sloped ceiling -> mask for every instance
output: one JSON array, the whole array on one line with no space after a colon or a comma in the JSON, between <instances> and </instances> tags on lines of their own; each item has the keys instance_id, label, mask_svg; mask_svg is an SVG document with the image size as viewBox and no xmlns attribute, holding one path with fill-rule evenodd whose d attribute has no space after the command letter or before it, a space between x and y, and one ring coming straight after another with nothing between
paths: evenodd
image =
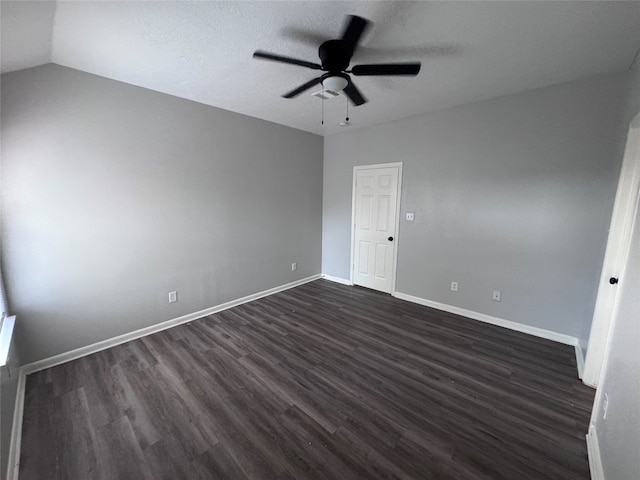
<instances>
[{"instance_id":1,"label":"sloped ceiling","mask_svg":"<svg viewBox=\"0 0 640 480\"><path fill-rule=\"evenodd\" d=\"M387 2L265 1L261 2L69 1L2 1L2 72L9 72L50 62L322 135L326 135L597 74L628 70L640 46L640 2ZM322 101L309 95L317 88L288 101L280 95L317 76L317 72L306 68L252 59L252 54L257 48L318 63L317 47L322 41L340 36L348 14L360 15L374 22L353 59L352 64L412 60L422 61L422 70L417 78L387 78L359 77L354 80L369 102L359 107L349 107L350 126L339 127L346 114L346 99L342 96L324 102L324 125L320 125Z\"/></svg>"}]
</instances>

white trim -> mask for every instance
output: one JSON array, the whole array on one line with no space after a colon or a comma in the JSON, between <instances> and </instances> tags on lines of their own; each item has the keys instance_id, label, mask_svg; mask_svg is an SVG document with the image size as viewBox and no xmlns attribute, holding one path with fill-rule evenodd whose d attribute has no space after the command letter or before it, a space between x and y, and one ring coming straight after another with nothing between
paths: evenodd
<instances>
[{"instance_id":1,"label":"white trim","mask_svg":"<svg viewBox=\"0 0 640 480\"><path fill-rule=\"evenodd\" d=\"M0 367L6 365L8 358L11 345L11 342L15 324L15 316L9 316L2 319L0 329Z\"/></svg>"},{"instance_id":2,"label":"white trim","mask_svg":"<svg viewBox=\"0 0 640 480\"><path fill-rule=\"evenodd\" d=\"M495 325L560 343L573 346L578 345L578 338L568 335L503 319L457 307L429 300L398 292L393 295L400 299L437 309L443 311L466 317L486 323Z\"/></svg>"},{"instance_id":3,"label":"white trim","mask_svg":"<svg viewBox=\"0 0 640 480\"><path fill-rule=\"evenodd\" d=\"M237 299L225 303L131 332L51 357L22 366L19 370L19 375L14 412L7 473L7 480L18 480L22 429L26 376L30 374L98 352L114 346L183 324L246 303L320 279L322 275L318 274L296 281Z\"/></svg>"},{"instance_id":4,"label":"white trim","mask_svg":"<svg viewBox=\"0 0 640 480\"><path fill-rule=\"evenodd\" d=\"M396 205L396 229L394 245L394 263L392 273L392 286L391 295L394 295L396 291L398 256L398 248L400 236L401 220L402 183L403 179L403 162L397 162L398 168L397 198Z\"/></svg>"},{"instance_id":5,"label":"white trim","mask_svg":"<svg viewBox=\"0 0 640 480\"><path fill-rule=\"evenodd\" d=\"M356 177L357 171L362 170L389 168L398 168L397 189L396 214L396 229L394 245L394 257L392 273L392 282L390 295L394 295L396 291L396 287L398 256L398 241L400 226L400 220L402 192L403 162L394 162L388 163L353 166L352 193L351 239L350 271L350 285L354 285L353 280L354 276L353 272L355 267L354 261L355 251L355 229L356 207Z\"/></svg>"},{"instance_id":6,"label":"white trim","mask_svg":"<svg viewBox=\"0 0 640 480\"><path fill-rule=\"evenodd\" d=\"M584 364L584 354L581 346L579 342L575 344L575 351L577 368L578 372L578 378L581 379L583 378Z\"/></svg>"},{"instance_id":7,"label":"white trim","mask_svg":"<svg viewBox=\"0 0 640 480\"><path fill-rule=\"evenodd\" d=\"M351 286L353 285L352 281L350 280L332 276L324 274L321 274L322 278L326 280L344 285Z\"/></svg>"},{"instance_id":8,"label":"white trim","mask_svg":"<svg viewBox=\"0 0 640 480\"><path fill-rule=\"evenodd\" d=\"M604 470L603 468L599 446L599 443L595 426L592 423L589 428L589 432L586 436L586 440L591 478L591 480L605 480Z\"/></svg>"},{"instance_id":9,"label":"white trim","mask_svg":"<svg viewBox=\"0 0 640 480\"><path fill-rule=\"evenodd\" d=\"M18 371L18 381L14 409L7 468L7 480L17 480L18 478L21 447L22 425L25 393L26 377L26 369L22 366Z\"/></svg>"},{"instance_id":10,"label":"white trim","mask_svg":"<svg viewBox=\"0 0 640 480\"><path fill-rule=\"evenodd\" d=\"M349 281L353 286L354 272L355 246L354 242L355 237L354 232L355 232L356 206L356 189L357 183L355 166L353 171L352 186L352 211L350 223L350 249L349 272Z\"/></svg>"}]
</instances>

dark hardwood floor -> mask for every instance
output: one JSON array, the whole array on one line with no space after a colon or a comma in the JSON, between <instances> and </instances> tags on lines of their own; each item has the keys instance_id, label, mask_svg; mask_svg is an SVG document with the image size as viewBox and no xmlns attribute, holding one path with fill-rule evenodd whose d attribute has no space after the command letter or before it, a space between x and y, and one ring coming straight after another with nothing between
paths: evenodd
<instances>
[{"instance_id":1,"label":"dark hardwood floor","mask_svg":"<svg viewBox=\"0 0 640 480\"><path fill-rule=\"evenodd\" d=\"M387 295L355 287L348 287L320 280L34 374L27 377L20 470L20 479L388 479L589 479L585 438L594 392L577 379L574 348L398 300Z\"/></svg>"}]
</instances>

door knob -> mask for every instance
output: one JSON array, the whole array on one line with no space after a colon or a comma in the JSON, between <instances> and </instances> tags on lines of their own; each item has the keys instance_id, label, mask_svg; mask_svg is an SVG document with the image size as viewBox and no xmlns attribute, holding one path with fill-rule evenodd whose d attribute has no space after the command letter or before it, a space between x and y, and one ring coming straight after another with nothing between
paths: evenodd
<instances>
[{"instance_id":1,"label":"door knob","mask_svg":"<svg viewBox=\"0 0 640 480\"><path fill-rule=\"evenodd\" d=\"M395 239L391 236L389 237L388 238L389 241L393 241Z\"/></svg>"},{"instance_id":2,"label":"door knob","mask_svg":"<svg viewBox=\"0 0 640 480\"><path fill-rule=\"evenodd\" d=\"M609 279L609 283L612 285L617 284L618 282L618 278L612 277Z\"/></svg>"}]
</instances>

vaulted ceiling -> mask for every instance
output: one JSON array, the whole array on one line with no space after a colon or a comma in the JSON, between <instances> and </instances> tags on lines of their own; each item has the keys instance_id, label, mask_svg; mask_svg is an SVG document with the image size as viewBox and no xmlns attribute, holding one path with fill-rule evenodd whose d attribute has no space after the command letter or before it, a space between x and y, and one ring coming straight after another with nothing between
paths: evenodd
<instances>
[{"instance_id":1,"label":"vaulted ceiling","mask_svg":"<svg viewBox=\"0 0 640 480\"><path fill-rule=\"evenodd\" d=\"M322 135L327 135L602 73L625 71L632 64L640 46L640 2L496 2L258 1L177 1L57 1L32 2L24 1L2 1L2 72L9 72L50 62ZM369 102L358 107L349 106L350 126L339 126L346 114L347 101L344 95L324 102L324 125L320 125L322 101L310 94L320 89L315 87L294 99L284 99L280 95L317 76L316 70L251 58L254 51L260 49L318 63L317 47L325 40L339 37L348 14L363 16L373 22L351 64L421 60L423 68L417 77L358 77L353 79Z\"/></svg>"}]
</instances>

